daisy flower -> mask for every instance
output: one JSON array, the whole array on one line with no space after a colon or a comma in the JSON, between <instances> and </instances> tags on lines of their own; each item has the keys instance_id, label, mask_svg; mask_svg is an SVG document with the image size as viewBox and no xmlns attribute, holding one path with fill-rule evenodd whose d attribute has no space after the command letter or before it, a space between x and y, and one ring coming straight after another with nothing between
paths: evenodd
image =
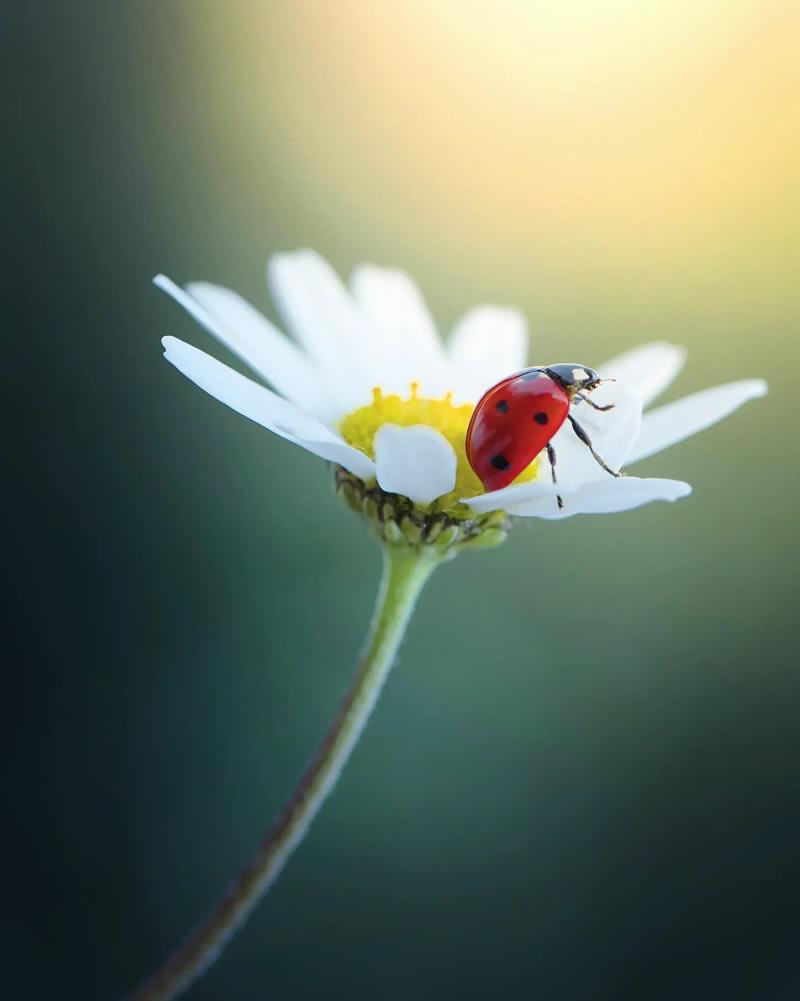
<instances>
[{"instance_id":1,"label":"daisy flower","mask_svg":"<svg viewBox=\"0 0 800 1001\"><path fill-rule=\"evenodd\" d=\"M201 281L181 288L162 275L154 280L271 388L244 376L200 350L174 337L164 337L165 358L206 392L248 418L337 466L337 485L352 505L375 516L388 540L432 541L444 532L450 542L470 540L488 531L502 534L508 515L559 519L579 514L623 512L654 501L674 501L691 493L690 485L673 479L608 476L566 422L551 440L558 456L558 486L553 485L548 462L540 456L509 487L486 493L466 457L465 436L474 405L488 387L525 366L528 352L526 321L517 309L483 305L466 312L443 343L415 284L404 273L364 264L355 270L348 288L323 258L309 250L275 255L268 263L268 282L291 339L236 293ZM592 402L614 408L601 413L576 400L573 405L597 452L615 472L701 431L767 390L763 379L748 379L706 390L643 414L643 410L674 380L685 360L684 348L652 342L594 367L607 382L593 391Z\"/></svg>"},{"instance_id":2,"label":"daisy flower","mask_svg":"<svg viewBox=\"0 0 800 1001\"><path fill-rule=\"evenodd\" d=\"M279 436L336 465L336 485L352 507L369 517L384 542L384 573L370 630L351 688L290 799L257 850L212 912L133 996L130 1001L171 1001L203 973L279 874L329 794L360 735L392 665L421 590L434 568L463 549L495 545L504 539L510 516L560 518L580 514L625 511L656 500L673 501L691 492L687 483L667 479L609 476L566 421L550 441L558 456L558 485L553 484L550 465L538 456L504 489L485 492L467 457L467 431L475 406L487 389L525 366L528 336L522 315L513 309L481 305L466 314L443 343L414 284L403 273L364 265L355 271L348 289L323 259L309 250L272 257L267 271L271 289L292 340L235 293L207 283L192 283L182 289L161 275L155 281L269 386L242 375L206 353L174 337L164 337L166 359L206 392ZM767 392L763 380L746 380L704 391L643 414L643 409L673 381L684 361L684 349L660 343L645 345L597 367L606 382L591 391L591 404L575 394L569 407L612 473L717 422L746 401Z\"/></svg>"}]
</instances>

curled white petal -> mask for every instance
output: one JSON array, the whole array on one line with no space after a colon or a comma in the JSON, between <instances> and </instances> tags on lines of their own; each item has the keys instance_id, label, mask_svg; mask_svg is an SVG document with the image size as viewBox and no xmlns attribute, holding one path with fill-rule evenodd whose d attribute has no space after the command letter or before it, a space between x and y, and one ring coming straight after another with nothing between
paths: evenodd
<instances>
[{"instance_id":1,"label":"curled white petal","mask_svg":"<svg viewBox=\"0 0 800 1001\"><path fill-rule=\"evenodd\" d=\"M225 288L204 282L191 283L183 290L164 275L157 275L153 282L174 299L215 337L279 392L308 411L322 417L336 416L323 378L313 362L257 310L237 294Z\"/></svg>"},{"instance_id":2,"label":"curled white petal","mask_svg":"<svg viewBox=\"0 0 800 1001\"><path fill-rule=\"evenodd\" d=\"M268 279L275 302L291 332L316 363L343 413L369 402L371 389L380 384L380 346L373 329L359 310L333 268L318 254L308 249L274 255L268 262Z\"/></svg>"},{"instance_id":3,"label":"curled white petal","mask_svg":"<svg viewBox=\"0 0 800 1001\"><path fill-rule=\"evenodd\" d=\"M492 385L525 366L528 340L526 319L518 309L484 305L472 309L461 318L455 326L448 342L448 354L458 374L457 402L475 402Z\"/></svg>"},{"instance_id":4,"label":"curled white petal","mask_svg":"<svg viewBox=\"0 0 800 1001\"><path fill-rule=\"evenodd\" d=\"M681 481L654 478L646 479L624 476L594 481L573 486L554 485L537 481L516 485L476 497L461 499L476 511L483 512L503 509L514 515L526 517L564 518L579 514L613 513L629 510L654 501L675 501L691 493L690 485ZM558 510L556 495L560 495L564 503L563 511Z\"/></svg>"},{"instance_id":5,"label":"curled white petal","mask_svg":"<svg viewBox=\"0 0 800 1001\"><path fill-rule=\"evenodd\" d=\"M640 399L642 405L646 406L670 385L682 368L686 359L686 349L680 346L662 342L654 342L636 348L614 358L596 369L603 378L614 378Z\"/></svg>"},{"instance_id":6,"label":"curled white petal","mask_svg":"<svg viewBox=\"0 0 800 1001\"><path fill-rule=\"evenodd\" d=\"M693 394L649 412L644 416L640 433L628 457L628 462L634 462L654 454L720 421L749 400L764 396L767 392L767 383L759 378L727 384Z\"/></svg>"},{"instance_id":7,"label":"curled white petal","mask_svg":"<svg viewBox=\"0 0 800 1001\"><path fill-rule=\"evenodd\" d=\"M351 278L350 286L357 305L376 333L381 355L379 385L389 392L408 393L410 382L418 382L422 395L437 396L453 388L443 345L420 291L411 278L402 271L364 264L355 269Z\"/></svg>"},{"instance_id":8,"label":"curled white petal","mask_svg":"<svg viewBox=\"0 0 800 1001\"><path fill-rule=\"evenodd\" d=\"M657 501L674 502L689 495L692 489L688 483L669 479L649 478L643 479L626 476L583 485L563 495L564 507L561 511L551 506L548 511L543 504L522 505L519 509L512 509L510 513L520 516L544 517L550 520L558 520L580 514L600 514L624 512Z\"/></svg>"},{"instance_id":9,"label":"curled white petal","mask_svg":"<svg viewBox=\"0 0 800 1001\"><path fill-rule=\"evenodd\" d=\"M369 458L348 444L318 420L306 414L295 405L235 371L204 352L174 337L166 337L162 339L166 359L198 386L218 400L244 416L320 457L340 464L362 479L372 479L375 475L375 466Z\"/></svg>"},{"instance_id":10,"label":"curled white petal","mask_svg":"<svg viewBox=\"0 0 800 1001\"><path fill-rule=\"evenodd\" d=\"M559 488L548 481L540 480L534 480L529 482L517 484L469 498L460 498L461 502L467 504L474 510L480 513L484 513L502 509L509 510L513 507L524 503L541 500L554 502L559 492Z\"/></svg>"},{"instance_id":11,"label":"curled white petal","mask_svg":"<svg viewBox=\"0 0 800 1001\"><path fill-rule=\"evenodd\" d=\"M377 432L374 439L376 476L382 490L403 495L418 503L429 503L452 490L455 484L457 461L456 454L447 439L438 431L426 425L403 427L392 424L384 424Z\"/></svg>"}]
</instances>

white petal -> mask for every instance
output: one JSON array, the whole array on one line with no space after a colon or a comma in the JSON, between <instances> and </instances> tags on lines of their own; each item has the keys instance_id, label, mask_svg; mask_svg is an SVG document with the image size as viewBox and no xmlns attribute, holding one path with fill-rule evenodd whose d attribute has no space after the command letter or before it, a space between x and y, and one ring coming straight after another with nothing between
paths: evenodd
<instances>
[{"instance_id":1,"label":"white petal","mask_svg":"<svg viewBox=\"0 0 800 1001\"><path fill-rule=\"evenodd\" d=\"M186 292L215 320L215 327L207 328L282 395L323 419L338 416L338 408L334 405L324 379L312 360L256 309L239 295L225 288L204 282L196 282L186 285Z\"/></svg>"},{"instance_id":2,"label":"white petal","mask_svg":"<svg viewBox=\"0 0 800 1001\"><path fill-rule=\"evenodd\" d=\"M292 333L319 367L333 396L341 403L341 414L370 402L372 387L379 385L380 346L375 334L333 269L321 256L310 250L275 255L268 261L268 278L274 299Z\"/></svg>"},{"instance_id":3,"label":"white petal","mask_svg":"<svg viewBox=\"0 0 800 1001\"><path fill-rule=\"evenodd\" d=\"M163 275L157 275L153 282L182 306L208 331L283 395L320 416L333 416L336 408L332 404L323 379L309 358L292 343L252 306L232 291L207 283L190 283L185 291Z\"/></svg>"},{"instance_id":4,"label":"white petal","mask_svg":"<svg viewBox=\"0 0 800 1001\"><path fill-rule=\"evenodd\" d=\"M218 361L209 355L174 337L166 337L162 339L166 358L195 384L239 413L320 457L340 464L362 479L372 479L375 475L375 467L371 460L361 452L347 444L322 423L304 413L298 407Z\"/></svg>"},{"instance_id":5,"label":"white petal","mask_svg":"<svg viewBox=\"0 0 800 1001\"><path fill-rule=\"evenodd\" d=\"M450 357L459 373L458 391L461 395L455 402L476 402L487 389L505 377L523 368L526 363L528 337L525 316L517 309L491 306L481 306L471 310L460 319L453 329L448 345Z\"/></svg>"},{"instance_id":6,"label":"white petal","mask_svg":"<svg viewBox=\"0 0 800 1001\"><path fill-rule=\"evenodd\" d=\"M378 333L382 358L379 384L388 391L407 395L411 381L419 383L421 395L438 396L451 389L448 366L442 343L419 290L409 276L398 270L379 268L373 265L365 264L356 268L351 278L351 289L361 311Z\"/></svg>"},{"instance_id":7,"label":"white petal","mask_svg":"<svg viewBox=\"0 0 800 1001\"><path fill-rule=\"evenodd\" d=\"M640 434L632 449L627 461L634 462L656 453L718 422L749 400L763 396L768 392L765 380L754 379L731 383L696 393L651 411L644 416Z\"/></svg>"},{"instance_id":8,"label":"white petal","mask_svg":"<svg viewBox=\"0 0 800 1001\"><path fill-rule=\"evenodd\" d=\"M560 519L579 514L611 513L629 510L657 500L674 501L691 493L689 484L679 481L664 479L644 479L624 476L617 478L609 478L573 486L555 486L537 481L517 485L463 501L475 510L481 512L503 509L516 516ZM559 512L555 494L560 494L565 507Z\"/></svg>"},{"instance_id":9,"label":"white petal","mask_svg":"<svg viewBox=\"0 0 800 1001\"><path fill-rule=\"evenodd\" d=\"M509 510L513 507L530 502L539 501L555 504L560 488L554 485L548 480L534 480L529 482L517 484L470 498L460 498L461 502L467 504L474 510L481 513L504 509Z\"/></svg>"},{"instance_id":10,"label":"white petal","mask_svg":"<svg viewBox=\"0 0 800 1001\"><path fill-rule=\"evenodd\" d=\"M374 439L377 482L384 491L400 494L420 503L429 503L452 490L455 484L457 460L452 446L440 432L426 425L403 427L392 424L384 424L377 432Z\"/></svg>"},{"instance_id":11,"label":"white petal","mask_svg":"<svg viewBox=\"0 0 800 1001\"><path fill-rule=\"evenodd\" d=\"M616 479L610 479L584 484L572 492L561 495L564 502L564 510L551 509L546 513L542 504L533 504L514 509L510 513L520 516L540 516L554 521L580 514L602 514L628 511L655 501L673 502L689 495L692 489L690 485L682 481L652 478L642 479L624 476Z\"/></svg>"},{"instance_id":12,"label":"white petal","mask_svg":"<svg viewBox=\"0 0 800 1001\"><path fill-rule=\"evenodd\" d=\"M639 434L641 422L641 401L621 383L615 382L599 386L591 395L591 400L600 405L614 404L614 409L604 412L594 410L585 402L577 402L571 408L571 415L588 435L597 454L615 471L619 471L628 458L629 453ZM573 485L598 479L598 475L605 475L587 447L577 436L570 422L566 420L552 440L556 455L557 476L560 483ZM545 457L541 475L545 476L548 471Z\"/></svg>"},{"instance_id":13,"label":"white petal","mask_svg":"<svg viewBox=\"0 0 800 1001\"><path fill-rule=\"evenodd\" d=\"M613 378L622 383L641 400L643 406L647 406L654 399L673 381L683 366L686 358L686 350L682 347L662 342L655 342L638 347L612 359L596 369L603 378Z\"/></svg>"}]
</instances>

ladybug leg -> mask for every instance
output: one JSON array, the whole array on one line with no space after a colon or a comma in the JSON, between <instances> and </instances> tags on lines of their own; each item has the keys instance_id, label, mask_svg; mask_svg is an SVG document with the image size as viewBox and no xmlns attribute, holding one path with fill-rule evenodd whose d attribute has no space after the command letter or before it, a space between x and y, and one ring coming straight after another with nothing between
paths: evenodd
<instances>
[{"instance_id":1,"label":"ladybug leg","mask_svg":"<svg viewBox=\"0 0 800 1001\"><path fill-rule=\"evenodd\" d=\"M577 399L581 399L586 403L587 403L595 410L601 410L605 413L608 410L613 410L617 403L607 403L603 406L586 396L581 392L576 392L575 397Z\"/></svg>"},{"instance_id":2,"label":"ladybug leg","mask_svg":"<svg viewBox=\"0 0 800 1001\"><path fill-rule=\"evenodd\" d=\"M620 477L622 474L611 469L601 457L595 452L590 439L586 432L570 413L567 416L576 435L582 443L586 445L594 459L606 472L615 477Z\"/></svg>"},{"instance_id":3,"label":"ladybug leg","mask_svg":"<svg viewBox=\"0 0 800 1001\"><path fill-rule=\"evenodd\" d=\"M557 484L556 465L556 454L551 442L548 442L546 446L547 453L551 468L552 479L553 485ZM557 498L558 509L561 510L564 508L564 502L560 495L557 495L556 500Z\"/></svg>"}]
</instances>

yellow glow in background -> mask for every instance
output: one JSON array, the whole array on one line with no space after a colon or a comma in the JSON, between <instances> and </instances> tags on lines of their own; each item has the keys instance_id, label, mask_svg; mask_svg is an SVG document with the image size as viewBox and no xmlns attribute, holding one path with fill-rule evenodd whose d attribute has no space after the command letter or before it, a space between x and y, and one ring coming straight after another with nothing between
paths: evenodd
<instances>
[{"instance_id":1,"label":"yellow glow in background","mask_svg":"<svg viewBox=\"0 0 800 1001\"><path fill-rule=\"evenodd\" d=\"M564 3L503 0L497 2L302 2L224 7L192 27L191 56L210 74L218 98L206 124L219 145L219 174L242 179L255 210L275 207L255 165L270 163L320 225L358 247L361 232L391 248L392 258L457 273L474 268L507 275L500 282L602 283L629 294L640 285L680 287L713 277L735 283L748 272L764 292L787 277L775 271L776 247L793 232L788 204L797 205L800 119L798 108L800 8L787 0L728 2L585 0Z\"/></svg>"}]
</instances>

